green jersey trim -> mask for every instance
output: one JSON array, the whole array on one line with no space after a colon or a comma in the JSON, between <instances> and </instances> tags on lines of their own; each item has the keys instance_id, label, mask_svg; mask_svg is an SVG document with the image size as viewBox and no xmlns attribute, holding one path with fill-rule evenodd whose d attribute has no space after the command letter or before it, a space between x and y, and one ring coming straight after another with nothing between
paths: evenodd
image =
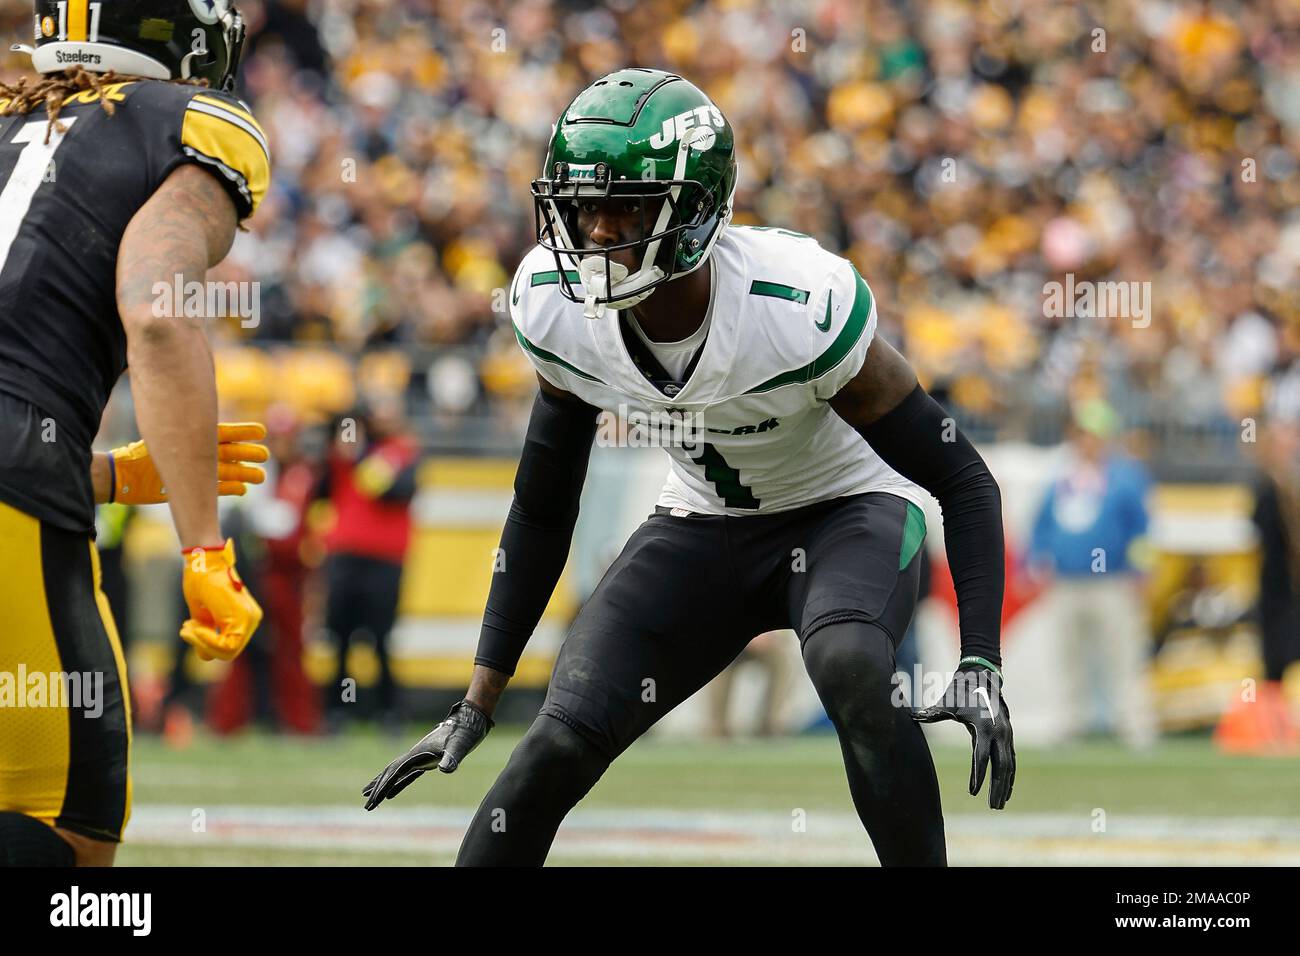
<instances>
[{"instance_id":1,"label":"green jersey trim","mask_svg":"<svg viewBox=\"0 0 1300 956\"><path fill-rule=\"evenodd\" d=\"M517 326L513 326L518 341L523 349L543 361L555 364L582 378L603 385L607 385L603 381L579 369L553 353L539 347L527 340Z\"/></svg>"},{"instance_id":2,"label":"green jersey trim","mask_svg":"<svg viewBox=\"0 0 1300 956\"><path fill-rule=\"evenodd\" d=\"M559 272L555 270L533 273L530 280L530 287L534 287L553 284L559 284ZM566 270L564 274L570 284L578 283L580 279L578 271Z\"/></svg>"},{"instance_id":3,"label":"green jersey trim","mask_svg":"<svg viewBox=\"0 0 1300 956\"><path fill-rule=\"evenodd\" d=\"M872 294L855 267L853 271L856 287L854 304L844 326L829 347L814 361L803 366L780 374L748 390L745 394L761 393L787 385L811 382L830 372L848 356L862 336L872 309Z\"/></svg>"},{"instance_id":4,"label":"green jersey trim","mask_svg":"<svg viewBox=\"0 0 1300 956\"><path fill-rule=\"evenodd\" d=\"M903 570L909 566L919 550L926 534L926 524L923 512L915 503L908 501L903 536L899 559L899 571Z\"/></svg>"},{"instance_id":5,"label":"green jersey trim","mask_svg":"<svg viewBox=\"0 0 1300 956\"><path fill-rule=\"evenodd\" d=\"M760 280L753 280L748 294L760 296L772 297L799 303L806 304L810 294L807 290L799 289L779 283Z\"/></svg>"}]
</instances>

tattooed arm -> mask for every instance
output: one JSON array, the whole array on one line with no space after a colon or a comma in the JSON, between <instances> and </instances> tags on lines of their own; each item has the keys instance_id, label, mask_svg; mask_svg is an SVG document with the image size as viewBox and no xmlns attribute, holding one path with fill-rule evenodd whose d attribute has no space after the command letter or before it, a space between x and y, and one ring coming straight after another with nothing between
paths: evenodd
<instances>
[{"instance_id":1,"label":"tattooed arm","mask_svg":"<svg viewBox=\"0 0 1300 956\"><path fill-rule=\"evenodd\" d=\"M217 515L217 401L213 361L201 318L187 318L183 315L155 315L155 283L165 283L170 293L176 282L205 281L207 269L219 263L231 248L237 224L235 205L213 175L191 164L176 169L131 220L122 238L117 261L117 305L128 340L128 359L137 423L168 490L169 504L182 547L216 545L221 541Z\"/></svg>"}]
</instances>

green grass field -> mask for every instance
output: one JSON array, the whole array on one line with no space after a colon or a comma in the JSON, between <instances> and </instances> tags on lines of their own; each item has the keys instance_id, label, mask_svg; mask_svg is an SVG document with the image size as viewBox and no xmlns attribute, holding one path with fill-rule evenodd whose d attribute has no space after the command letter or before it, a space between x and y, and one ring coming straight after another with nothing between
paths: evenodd
<instances>
[{"instance_id":1,"label":"green grass field","mask_svg":"<svg viewBox=\"0 0 1300 956\"><path fill-rule=\"evenodd\" d=\"M396 740L363 730L324 740L250 735L224 741L201 737L179 752L150 737L138 739L134 751L135 811L118 861L122 865L410 865L450 863L469 817L518 740L518 731L500 729L453 775L430 774L372 814L362 811L361 786L421 732L413 728L409 739ZM1114 864L1174 863L1291 864L1300 863L1300 758L1227 758L1202 739L1174 739L1143 755L1103 743L1019 752L1015 793L1007 810L997 813L965 792L970 750L936 747L951 863ZM762 741L719 742L641 741L615 764L561 830L551 857L552 864L874 864L875 857L852 810L835 739L819 736Z\"/></svg>"}]
</instances>

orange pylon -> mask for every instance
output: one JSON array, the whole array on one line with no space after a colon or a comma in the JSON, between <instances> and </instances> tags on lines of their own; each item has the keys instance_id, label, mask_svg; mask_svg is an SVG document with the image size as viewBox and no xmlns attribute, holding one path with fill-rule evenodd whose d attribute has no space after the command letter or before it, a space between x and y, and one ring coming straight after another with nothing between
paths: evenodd
<instances>
[{"instance_id":1,"label":"orange pylon","mask_svg":"<svg viewBox=\"0 0 1300 956\"><path fill-rule=\"evenodd\" d=\"M1277 681L1259 681L1254 700L1237 699L1222 716L1214 732L1214 742L1225 753L1262 755L1300 754L1300 728L1291 714L1281 683Z\"/></svg>"}]
</instances>

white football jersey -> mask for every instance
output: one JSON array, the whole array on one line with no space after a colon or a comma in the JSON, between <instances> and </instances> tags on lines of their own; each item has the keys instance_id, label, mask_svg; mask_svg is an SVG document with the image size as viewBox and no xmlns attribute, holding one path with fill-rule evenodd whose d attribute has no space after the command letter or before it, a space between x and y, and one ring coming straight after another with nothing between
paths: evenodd
<instances>
[{"instance_id":1,"label":"white football jersey","mask_svg":"<svg viewBox=\"0 0 1300 956\"><path fill-rule=\"evenodd\" d=\"M510 288L510 309L516 337L542 378L594 406L651 426L651 437L669 453L672 464L658 504L697 513L738 516L779 512L842 496L868 492L890 492L922 506L927 494L887 466L860 436L832 410L827 401L860 370L875 332L878 317L872 293L849 261L826 251L812 238L780 229L731 225L717 241L710 260L715 273L711 326L694 368L680 390L658 388L633 362L614 309L595 320L583 317L583 306L561 295L555 256L538 246L523 259ZM569 282L580 291L578 272L567 271Z\"/></svg>"}]
</instances>

